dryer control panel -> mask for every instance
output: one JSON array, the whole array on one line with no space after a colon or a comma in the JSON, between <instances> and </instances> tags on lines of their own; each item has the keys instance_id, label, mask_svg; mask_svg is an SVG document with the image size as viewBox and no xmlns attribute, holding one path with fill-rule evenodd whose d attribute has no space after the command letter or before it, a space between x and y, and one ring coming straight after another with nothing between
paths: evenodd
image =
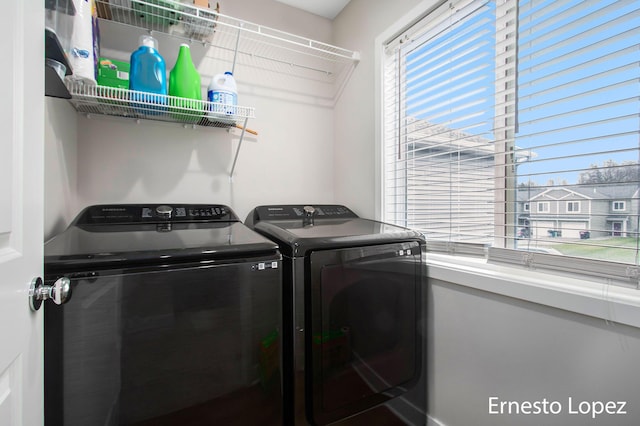
<instances>
[{"instance_id":1,"label":"dryer control panel","mask_svg":"<svg viewBox=\"0 0 640 426\"><path fill-rule=\"evenodd\" d=\"M358 218L355 213L345 206L341 205L326 205L322 204L318 205L307 204L305 205L273 205L256 207L254 214L254 221L265 220L291 220L300 219L311 214L316 220L327 219L335 219Z\"/></svg>"}]
</instances>

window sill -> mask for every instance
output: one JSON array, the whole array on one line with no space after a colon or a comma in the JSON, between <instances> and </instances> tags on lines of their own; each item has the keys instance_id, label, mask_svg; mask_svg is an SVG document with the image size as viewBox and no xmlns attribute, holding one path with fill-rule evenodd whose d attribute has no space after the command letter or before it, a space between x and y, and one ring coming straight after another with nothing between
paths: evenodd
<instances>
[{"instance_id":1,"label":"window sill","mask_svg":"<svg viewBox=\"0 0 640 426\"><path fill-rule=\"evenodd\" d=\"M640 290L609 284L606 279L590 276L567 277L547 272L518 267L487 263L486 259L431 253L427 254L427 274L430 279L435 279L467 287L502 295L598 318L609 321L640 328Z\"/></svg>"}]
</instances>

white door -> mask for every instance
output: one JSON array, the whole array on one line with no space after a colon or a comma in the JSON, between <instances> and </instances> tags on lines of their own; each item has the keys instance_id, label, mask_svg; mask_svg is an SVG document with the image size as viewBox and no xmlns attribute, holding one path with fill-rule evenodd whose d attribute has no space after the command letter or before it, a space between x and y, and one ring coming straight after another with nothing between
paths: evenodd
<instances>
[{"instance_id":1,"label":"white door","mask_svg":"<svg viewBox=\"0 0 640 426\"><path fill-rule=\"evenodd\" d=\"M34 426L43 424L43 346L42 309L36 313L30 310L28 302L29 284L34 277L42 276L43 212L44 69L44 2L40 0L3 1L0 13L0 50L2 57L0 68L0 426Z\"/></svg>"}]
</instances>

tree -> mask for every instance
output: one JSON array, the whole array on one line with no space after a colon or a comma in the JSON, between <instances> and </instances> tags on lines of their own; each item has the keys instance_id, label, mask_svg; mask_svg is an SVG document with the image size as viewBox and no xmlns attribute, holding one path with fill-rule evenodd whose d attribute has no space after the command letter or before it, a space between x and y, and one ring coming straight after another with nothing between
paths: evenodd
<instances>
[{"instance_id":1,"label":"tree","mask_svg":"<svg viewBox=\"0 0 640 426\"><path fill-rule=\"evenodd\" d=\"M625 161L619 164L612 160L606 160L601 167L596 164L592 164L589 170L583 172L579 175L578 184L620 183L638 182L640 177L640 166L638 163L631 161Z\"/></svg>"},{"instance_id":2,"label":"tree","mask_svg":"<svg viewBox=\"0 0 640 426\"><path fill-rule=\"evenodd\" d=\"M517 185L520 189L533 188L537 187L538 185L535 181L531 180L530 180L526 182L521 182Z\"/></svg>"}]
</instances>

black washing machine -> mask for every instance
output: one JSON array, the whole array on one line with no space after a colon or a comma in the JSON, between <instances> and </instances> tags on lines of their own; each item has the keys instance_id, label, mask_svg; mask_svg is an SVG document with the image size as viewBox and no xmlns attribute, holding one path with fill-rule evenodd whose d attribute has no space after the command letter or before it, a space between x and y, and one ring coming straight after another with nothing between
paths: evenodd
<instances>
[{"instance_id":1,"label":"black washing machine","mask_svg":"<svg viewBox=\"0 0 640 426\"><path fill-rule=\"evenodd\" d=\"M47 302L45 309L45 422L46 426L131 425L282 425L281 344L281 256L275 243L248 229L226 205L146 205L101 205L86 208L66 230L45 244L45 284L64 281L71 287L71 298L59 306ZM58 301L64 301L64 294L58 294Z\"/></svg>"},{"instance_id":2,"label":"black washing machine","mask_svg":"<svg viewBox=\"0 0 640 426\"><path fill-rule=\"evenodd\" d=\"M422 323L424 302L422 289L425 278L425 239L418 232L381 222L360 218L347 207L339 205L271 205L255 207L244 222L251 228L277 242L283 255L283 294L284 316L283 337L285 424L312 424L423 425L426 421L425 341Z\"/></svg>"}]
</instances>

